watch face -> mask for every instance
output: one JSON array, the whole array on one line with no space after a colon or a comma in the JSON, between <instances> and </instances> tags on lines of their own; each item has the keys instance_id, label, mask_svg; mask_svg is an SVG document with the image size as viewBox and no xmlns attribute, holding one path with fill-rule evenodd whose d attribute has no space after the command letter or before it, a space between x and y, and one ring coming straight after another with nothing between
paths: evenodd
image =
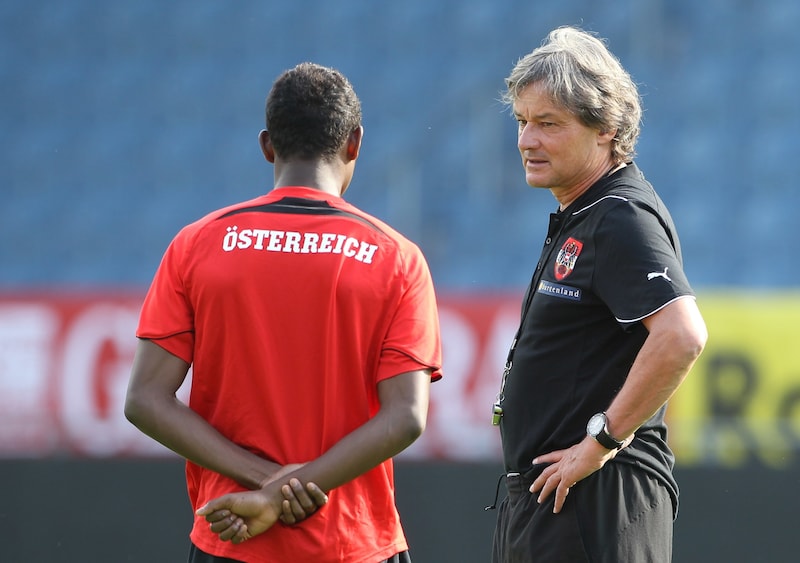
<instances>
[{"instance_id":1,"label":"watch face","mask_svg":"<svg viewBox=\"0 0 800 563\"><path fill-rule=\"evenodd\" d=\"M601 412L592 416L588 422L587 427L587 433L592 436L596 436L604 429L606 422L606 418Z\"/></svg>"}]
</instances>

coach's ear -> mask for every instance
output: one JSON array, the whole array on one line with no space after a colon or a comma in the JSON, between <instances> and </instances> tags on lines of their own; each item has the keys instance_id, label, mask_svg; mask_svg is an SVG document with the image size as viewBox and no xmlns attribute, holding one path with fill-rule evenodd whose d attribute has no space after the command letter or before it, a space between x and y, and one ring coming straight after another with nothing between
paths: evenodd
<instances>
[{"instance_id":1,"label":"coach's ear","mask_svg":"<svg viewBox=\"0 0 800 563\"><path fill-rule=\"evenodd\" d=\"M607 144L612 142L617 135L618 129L614 128L616 129L608 130L610 131L602 130L598 131L598 145L602 145Z\"/></svg>"},{"instance_id":2,"label":"coach's ear","mask_svg":"<svg viewBox=\"0 0 800 563\"><path fill-rule=\"evenodd\" d=\"M265 130L261 130L259 134L259 144L264 155L267 161L271 163L275 163L275 155L274 148L271 142L269 131Z\"/></svg>"}]
</instances>

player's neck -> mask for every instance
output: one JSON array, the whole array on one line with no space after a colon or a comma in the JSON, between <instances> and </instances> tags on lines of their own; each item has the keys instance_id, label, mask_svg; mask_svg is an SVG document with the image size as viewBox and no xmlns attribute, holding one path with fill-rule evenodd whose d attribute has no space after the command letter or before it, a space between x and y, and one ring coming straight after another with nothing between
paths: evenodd
<instances>
[{"instance_id":1,"label":"player's neck","mask_svg":"<svg viewBox=\"0 0 800 563\"><path fill-rule=\"evenodd\" d=\"M311 161L294 161L290 163L275 164L274 188L293 186L301 186L319 190L337 197L341 197L343 180L335 167L331 163Z\"/></svg>"}]
</instances>

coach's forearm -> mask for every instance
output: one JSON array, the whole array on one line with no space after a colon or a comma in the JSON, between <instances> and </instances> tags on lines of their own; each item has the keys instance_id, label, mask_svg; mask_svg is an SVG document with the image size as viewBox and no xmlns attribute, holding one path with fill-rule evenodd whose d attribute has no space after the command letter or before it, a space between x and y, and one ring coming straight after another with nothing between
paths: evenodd
<instances>
[{"instance_id":1,"label":"coach's forearm","mask_svg":"<svg viewBox=\"0 0 800 563\"><path fill-rule=\"evenodd\" d=\"M704 348L707 338L706 327L693 299L687 297L676 301L646 320L649 335L636 358L625 383L607 411L609 422L609 432L618 439L623 439L631 434L656 413L671 397L680 386Z\"/></svg>"}]
</instances>

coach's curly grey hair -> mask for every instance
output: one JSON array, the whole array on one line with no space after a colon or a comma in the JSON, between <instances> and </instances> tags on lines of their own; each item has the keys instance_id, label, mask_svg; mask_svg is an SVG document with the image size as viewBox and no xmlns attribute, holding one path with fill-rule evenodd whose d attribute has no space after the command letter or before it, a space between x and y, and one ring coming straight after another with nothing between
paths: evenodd
<instances>
[{"instance_id":1,"label":"coach's curly grey hair","mask_svg":"<svg viewBox=\"0 0 800 563\"><path fill-rule=\"evenodd\" d=\"M631 162L635 155L635 147L640 131L642 113L640 97L635 83L616 57L610 52L603 41L590 33L574 27L566 26L551 31L541 46L519 60L506 80L506 89L501 100L510 107L524 88L535 83L551 95L555 103L565 108L587 126L603 131L617 130L612 144L612 157L616 163Z\"/></svg>"}]
</instances>

